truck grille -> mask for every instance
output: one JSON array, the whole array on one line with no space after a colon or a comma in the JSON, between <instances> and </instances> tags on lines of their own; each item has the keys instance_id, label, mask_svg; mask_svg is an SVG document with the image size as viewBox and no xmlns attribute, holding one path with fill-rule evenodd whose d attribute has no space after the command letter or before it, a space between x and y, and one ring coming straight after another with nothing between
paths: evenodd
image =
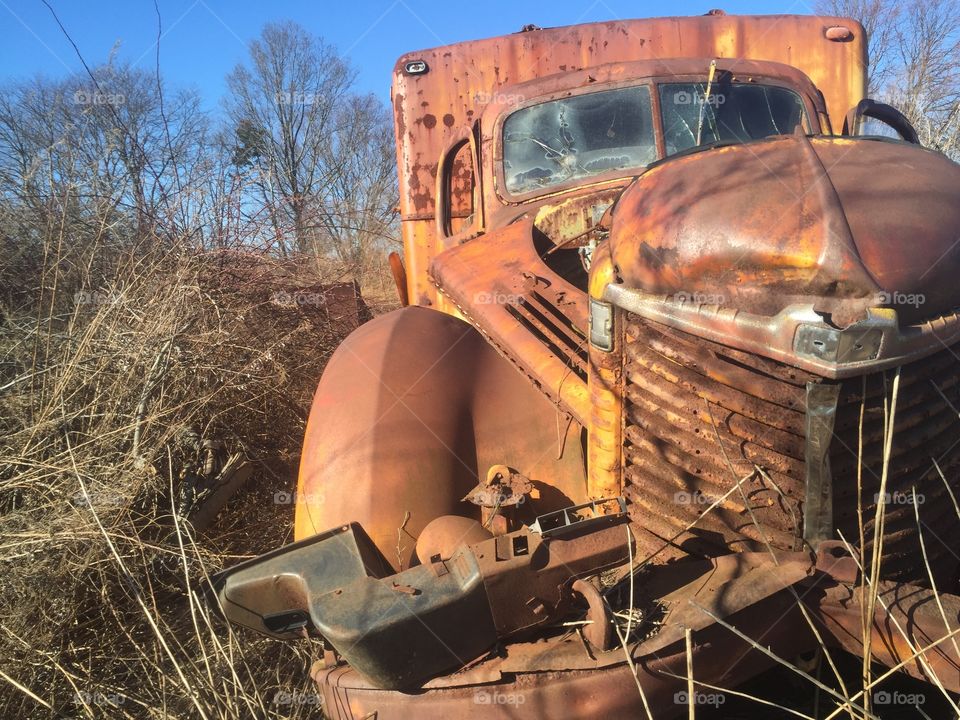
<instances>
[{"instance_id":1,"label":"truck grille","mask_svg":"<svg viewBox=\"0 0 960 720\"><path fill-rule=\"evenodd\" d=\"M806 383L823 380L808 372L704 340L628 313L625 325L624 360L624 484L633 517L651 554L671 540L666 556L688 552L709 555L741 550L800 549L803 526ZM934 466L935 459L954 492L958 494L957 466L960 461L960 420L951 406L960 408L960 363L950 349L902 368L887 491L883 575L892 579L922 581L925 577L911 492L916 488L923 540L938 582L953 583L958 562L948 542L960 522L946 486ZM893 371L842 381L830 456L834 491L834 525L852 545L859 546L857 499L858 455L862 430L862 500L867 553L870 549L882 461L885 402L891 395ZM707 513L708 507L735 487L740 478L740 487Z\"/></svg>"}]
</instances>

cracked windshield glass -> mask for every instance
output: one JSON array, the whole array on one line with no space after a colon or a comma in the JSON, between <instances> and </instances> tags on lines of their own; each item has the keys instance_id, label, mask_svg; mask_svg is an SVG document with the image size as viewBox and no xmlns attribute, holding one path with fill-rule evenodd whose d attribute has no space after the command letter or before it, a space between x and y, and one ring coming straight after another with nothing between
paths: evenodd
<instances>
[{"instance_id":1,"label":"cracked windshield glass","mask_svg":"<svg viewBox=\"0 0 960 720\"><path fill-rule=\"evenodd\" d=\"M540 104L517 110L504 121L504 170L507 190L512 193L521 193L613 170L644 167L656 159L656 151L649 89L645 85L586 94Z\"/></svg>"},{"instance_id":2,"label":"cracked windshield glass","mask_svg":"<svg viewBox=\"0 0 960 720\"><path fill-rule=\"evenodd\" d=\"M800 126L806 131L808 127L801 97L794 92L782 87L759 85L739 85L728 82L711 83L680 83L660 84L659 90L666 154L670 155L696 146L720 142L744 142L776 135L793 134Z\"/></svg>"}]
</instances>

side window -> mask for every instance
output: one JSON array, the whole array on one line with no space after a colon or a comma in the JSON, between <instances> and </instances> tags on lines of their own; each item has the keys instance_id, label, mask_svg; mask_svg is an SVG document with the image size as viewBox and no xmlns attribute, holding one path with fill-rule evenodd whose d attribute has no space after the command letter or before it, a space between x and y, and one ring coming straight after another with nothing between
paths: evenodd
<instances>
[{"instance_id":1,"label":"side window","mask_svg":"<svg viewBox=\"0 0 960 720\"><path fill-rule=\"evenodd\" d=\"M446 236L454 235L470 226L473 221L475 210L475 189L476 183L471 144L466 140L447 156L447 166L444 172L445 181L442 190L445 221L443 230Z\"/></svg>"},{"instance_id":2,"label":"side window","mask_svg":"<svg viewBox=\"0 0 960 720\"><path fill-rule=\"evenodd\" d=\"M889 125L878 119L870 117L864 117L858 128L858 136L883 137L895 139L903 139L899 132Z\"/></svg>"}]
</instances>

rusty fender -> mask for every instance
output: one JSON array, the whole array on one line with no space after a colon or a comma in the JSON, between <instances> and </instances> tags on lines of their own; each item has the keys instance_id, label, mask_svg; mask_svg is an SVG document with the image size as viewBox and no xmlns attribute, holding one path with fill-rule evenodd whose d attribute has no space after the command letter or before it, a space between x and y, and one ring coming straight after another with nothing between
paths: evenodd
<instances>
[{"instance_id":1,"label":"rusty fender","mask_svg":"<svg viewBox=\"0 0 960 720\"><path fill-rule=\"evenodd\" d=\"M479 508L461 500L492 465L503 463L524 472L540 495L523 509L529 521L539 514L586 501L585 464L580 425L571 421L489 345L477 330L457 318L423 307L406 307L371 320L349 336L333 355L324 372L315 395L304 440L296 502L295 539L299 540L344 524L359 522L396 571L410 566L417 536L432 519L445 515L461 515L479 520Z\"/></svg>"},{"instance_id":2,"label":"rusty fender","mask_svg":"<svg viewBox=\"0 0 960 720\"><path fill-rule=\"evenodd\" d=\"M862 581L855 562L841 542L831 541L820 544L817 566L819 574L835 581L819 585L823 592L807 595L805 600L828 634L827 641L861 658L866 652L865 636L870 633L870 651L873 659L889 668L896 668L916 678L941 685L950 692L960 694L960 597L907 583L879 581L874 614L868 623L869 589Z\"/></svg>"}]
</instances>

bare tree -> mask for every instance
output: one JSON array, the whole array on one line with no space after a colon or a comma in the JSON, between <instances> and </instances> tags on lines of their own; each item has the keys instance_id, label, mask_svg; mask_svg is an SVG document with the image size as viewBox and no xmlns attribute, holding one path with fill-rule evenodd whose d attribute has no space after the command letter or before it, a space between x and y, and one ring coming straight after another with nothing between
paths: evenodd
<instances>
[{"instance_id":1,"label":"bare tree","mask_svg":"<svg viewBox=\"0 0 960 720\"><path fill-rule=\"evenodd\" d=\"M361 272L369 244L388 235L392 227L395 186L389 117L375 97L357 97L352 91L354 72L336 50L298 25L289 23L265 25L260 38L250 43L250 64L238 66L226 77L230 94L225 104L236 138L233 161L247 175L270 219L270 226L281 248L334 257L350 265L355 274Z\"/></svg>"},{"instance_id":2,"label":"bare tree","mask_svg":"<svg viewBox=\"0 0 960 720\"><path fill-rule=\"evenodd\" d=\"M91 69L91 76L76 76L56 80L37 78L10 83L0 90L0 195L16 241L17 256L43 261L45 250L55 242L62 248L62 262L51 269L50 287L54 287L67 271L82 276L82 284L97 283L98 267L109 268L111 254L142 243L164 243L203 226L201 197L181 190L197 186L197 173L208 171L200 159L205 152L208 123L193 92L172 93L168 98L165 118L160 115L161 88L148 72L110 63Z\"/></svg>"},{"instance_id":3,"label":"bare tree","mask_svg":"<svg viewBox=\"0 0 960 720\"><path fill-rule=\"evenodd\" d=\"M160 112L160 90L150 73L122 65L109 64L93 69L93 78L74 77L61 80L35 79L8 85L0 95L0 183L3 189L34 210L41 210L41 204L56 200L73 202L103 221L109 209L128 209L134 213L139 228L149 228L159 220L184 225L189 221L179 213L181 205L173 203L174 190L182 187L204 146L209 122L199 108L199 98L191 92L176 92L169 101L165 121Z\"/></svg>"},{"instance_id":4,"label":"bare tree","mask_svg":"<svg viewBox=\"0 0 960 720\"><path fill-rule=\"evenodd\" d=\"M395 239L397 192L393 141L389 116L376 98L365 96L352 98L338 112L337 130L331 144L327 146L327 166L334 168L311 217L311 224L317 229L320 239L335 255L338 260L358 275L371 264L371 254Z\"/></svg>"},{"instance_id":5,"label":"bare tree","mask_svg":"<svg viewBox=\"0 0 960 720\"><path fill-rule=\"evenodd\" d=\"M871 95L900 109L913 122L924 145L936 148L954 157L960 152L960 0L830 0L820 4L819 10L825 13L850 16L859 20L868 32L869 44L869 87Z\"/></svg>"}]
</instances>

